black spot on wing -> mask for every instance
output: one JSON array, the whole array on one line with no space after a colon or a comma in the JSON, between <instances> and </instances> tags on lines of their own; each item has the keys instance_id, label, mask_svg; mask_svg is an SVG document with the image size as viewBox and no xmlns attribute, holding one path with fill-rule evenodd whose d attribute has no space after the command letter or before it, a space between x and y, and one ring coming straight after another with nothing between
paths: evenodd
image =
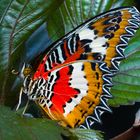
<instances>
[{"instance_id":1,"label":"black spot on wing","mask_svg":"<svg viewBox=\"0 0 140 140\"><path fill-rule=\"evenodd\" d=\"M48 83L47 88L49 91L50 89L50 83Z\"/></svg>"},{"instance_id":2,"label":"black spot on wing","mask_svg":"<svg viewBox=\"0 0 140 140\"><path fill-rule=\"evenodd\" d=\"M75 34L73 34L73 35L69 41L70 43L69 42L70 48L72 53L75 53L75 49L74 51L75 45L74 47L75 43L74 42L75 38Z\"/></svg>"},{"instance_id":3,"label":"black spot on wing","mask_svg":"<svg viewBox=\"0 0 140 140\"><path fill-rule=\"evenodd\" d=\"M72 65L69 65L69 70L68 75L71 75L74 68Z\"/></svg>"},{"instance_id":4,"label":"black spot on wing","mask_svg":"<svg viewBox=\"0 0 140 140\"><path fill-rule=\"evenodd\" d=\"M81 120L78 119L74 126L74 127L78 126Z\"/></svg>"},{"instance_id":5,"label":"black spot on wing","mask_svg":"<svg viewBox=\"0 0 140 140\"><path fill-rule=\"evenodd\" d=\"M98 92L97 92L95 96L95 98L99 97L97 96L101 94Z\"/></svg>"},{"instance_id":6,"label":"black spot on wing","mask_svg":"<svg viewBox=\"0 0 140 140\"><path fill-rule=\"evenodd\" d=\"M91 63L91 67L93 71L95 71L96 65L96 63Z\"/></svg>"},{"instance_id":7,"label":"black spot on wing","mask_svg":"<svg viewBox=\"0 0 140 140\"><path fill-rule=\"evenodd\" d=\"M47 72L48 70L48 68L46 64L44 64L44 72Z\"/></svg>"},{"instance_id":8,"label":"black spot on wing","mask_svg":"<svg viewBox=\"0 0 140 140\"><path fill-rule=\"evenodd\" d=\"M50 99L51 100L54 95L55 94L51 92Z\"/></svg>"},{"instance_id":9,"label":"black spot on wing","mask_svg":"<svg viewBox=\"0 0 140 140\"><path fill-rule=\"evenodd\" d=\"M82 118L86 115L88 111L84 111L82 114Z\"/></svg>"},{"instance_id":10,"label":"black spot on wing","mask_svg":"<svg viewBox=\"0 0 140 140\"><path fill-rule=\"evenodd\" d=\"M79 43L80 38L78 34L76 36L76 40L75 51L77 51L79 46L78 41Z\"/></svg>"},{"instance_id":11,"label":"black spot on wing","mask_svg":"<svg viewBox=\"0 0 140 140\"><path fill-rule=\"evenodd\" d=\"M95 24L92 22L90 26L88 28L92 30L96 28L95 27L91 25Z\"/></svg>"},{"instance_id":12,"label":"black spot on wing","mask_svg":"<svg viewBox=\"0 0 140 140\"><path fill-rule=\"evenodd\" d=\"M108 34L106 34L105 37L106 39L110 39L114 37L114 34L112 33Z\"/></svg>"},{"instance_id":13,"label":"black spot on wing","mask_svg":"<svg viewBox=\"0 0 140 140\"><path fill-rule=\"evenodd\" d=\"M117 23L116 25L110 26L106 28L105 27L105 32L110 32L110 31L114 32L118 30L120 27Z\"/></svg>"},{"instance_id":14,"label":"black spot on wing","mask_svg":"<svg viewBox=\"0 0 140 140\"><path fill-rule=\"evenodd\" d=\"M72 98L70 98L67 102L67 103L71 103L72 102Z\"/></svg>"},{"instance_id":15,"label":"black spot on wing","mask_svg":"<svg viewBox=\"0 0 140 140\"><path fill-rule=\"evenodd\" d=\"M95 103L93 101L89 103L89 108L91 108Z\"/></svg>"},{"instance_id":16,"label":"black spot on wing","mask_svg":"<svg viewBox=\"0 0 140 140\"><path fill-rule=\"evenodd\" d=\"M79 41L83 44L82 45L91 43L93 41L89 39L84 39Z\"/></svg>"},{"instance_id":17,"label":"black spot on wing","mask_svg":"<svg viewBox=\"0 0 140 140\"><path fill-rule=\"evenodd\" d=\"M94 34L97 35L98 34L98 30L94 30Z\"/></svg>"},{"instance_id":18,"label":"black spot on wing","mask_svg":"<svg viewBox=\"0 0 140 140\"><path fill-rule=\"evenodd\" d=\"M50 57L51 55L51 61L54 62L55 62L55 54L53 53L51 53Z\"/></svg>"},{"instance_id":19,"label":"black spot on wing","mask_svg":"<svg viewBox=\"0 0 140 140\"><path fill-rule=\"evenodd\" d=\"M99 73L97 71L95 74L96 76L97 81L99 78Z\"/></svg>"},{"instance_id":20,"label":"black spot on wing","mask_svg":"<svg viewBox=\"0 0 140 140\"><path fill-rule=\"evenodd\" d=\"M85 52L91 52L92 49L88 46L90 45L86 45L85 48Z\"/></svg>"},{"instance_id":21,"label":"black spot on wing","mask_svg":"<svg viewBox=\"0 0 140 140\"><path fill-rule=\"evenodd\" d=\"M80 92L80 90L76 88L74 88L79 94ZM77 96L78 95L73 96L76 98Z\"/></svg>"},{"instance_id":22,"label":"black spot on wing","mask_svg":"<svg viewBox=\"0 0 140 140\"><path fill-rule=\"evenodd\" d=\"M81 70L84 71L84 66L83 64Z\"/></svg>"},{"instance_id":23,"label":"black spot on wing","mask_svg":"<svg viewBox=\"0 0 140 140\"><path fill-rule=\"evenodd\" d=\"M97 87L99 90L100 86L100 82L97 83Z\"/></svg>"}]
</instances>

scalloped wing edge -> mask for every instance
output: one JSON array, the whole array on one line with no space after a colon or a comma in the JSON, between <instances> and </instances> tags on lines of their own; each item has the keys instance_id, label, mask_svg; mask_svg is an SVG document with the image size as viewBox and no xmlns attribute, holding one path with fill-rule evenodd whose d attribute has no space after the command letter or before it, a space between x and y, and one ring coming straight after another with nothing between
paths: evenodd
<instances>
[{"instance_id":1,"label":"scalloped wing edge","mask_svg":"<svg viewBox=\"0 0 140 140\"><path fill-rule=\"evenodd\" d=\"M112 98L112 96L110 92L110 88L113 86L112 81L112 77L113 75L111 71L107 68L106 63L99 62L100 66L100 68L103 72L103 78L104 82L103 87L103 95L101 95L100 100L101 101L99 105L97 106L96 107L94 111L94 114L93 115L89 115L86 119L84 124L79 126L79 128L89 129L92 128L92 127L96 122L101 123L101 115L105 112L112 112L108 105L107 104L108 99Z\"/></svg>"},{"instance_id":2,"label":"scalloped wing edge","mask_svg":"<svg viewBox=\"0 0 140 140\"><path fill-rule=\"evenodd\" d=\"M127 33L128 34L121 35L120 38L121 42L120 44L116 46L116 50L118 54L118 56L112 59L111 62L113 66L113 69L110 70L113 72L115 72L119 70L120 59L121 60L125 58L124 53L123 53L125 48L124 47L128 45L128 42L132 36L134 36L135 33L138 28L139 28L140 24L140 14L138 10L134 7L130 7L129 13L130 12L132 14L132 18L128 20L128 21L130 25L126 27L125 28L125 29Z\"/></svg>"}]
</instances>

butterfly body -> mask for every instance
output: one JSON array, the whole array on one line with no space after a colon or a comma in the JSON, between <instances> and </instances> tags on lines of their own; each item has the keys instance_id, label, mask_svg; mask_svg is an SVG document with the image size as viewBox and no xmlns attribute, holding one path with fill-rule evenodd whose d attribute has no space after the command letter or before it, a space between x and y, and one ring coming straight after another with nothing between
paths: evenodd
<instances>
[{"instance_id":1,"label":"butterfly body","mask_svg":"<svg viewBox=\"0 0 140 140\"><path fill-rule=\"evenodd\" d=\"M134 34L140 23L140 13L133 7L125 8L115 9L108 12L102 14L92 19L81 25L51 46L51 49L44 57L33 76L34 77L26 77L23 84L24 88L23 92L27 94L30 100L35 100L38 105L45 111L50 118L54 120L58 120L60 124L64 126L77 127L86 122L85 127L89 128L96 121L101 122L99 117L104 111L108 111L110 110L105 102L111 97L109 90L112 85L111 80L113 73L117 71L119 66L120 60L124 58L123 52L127 45L129 40Z\"/></svg>"}]
</instances>

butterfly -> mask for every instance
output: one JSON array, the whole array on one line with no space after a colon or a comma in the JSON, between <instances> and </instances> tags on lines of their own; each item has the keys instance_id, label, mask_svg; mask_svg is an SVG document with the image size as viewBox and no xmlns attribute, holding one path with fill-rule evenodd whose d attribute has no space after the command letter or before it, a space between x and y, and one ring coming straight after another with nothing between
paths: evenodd
<instances>
[{"instance_id":1,"label":"butterfly","mask_svg":"<svg viewBox=\"0 0 140 140\"><path fill-rule=\"evenodd\" d=\"M129 39L132 37L140 25L140 14L135 7L125 7L123 8L117 8L101 14L87 21L73 30L57 41L50 46L50 49L38 65L38 67L33 75L30 74L30 68L25 66L22 70L24 76L24 80L23 85L21 92L27 94L29 100L32 100L36 102L52 120L57 120L60 125L69 127L74 128L76 127L89 128L96 122L101 122L100 116L103 112L107 111L111 111L107 104L107 100L112 97L110 90L112 86L112 77L119 69L119 65L120 61L124 58L124 49L127 47Z\"/></svg>"}]
</instances>

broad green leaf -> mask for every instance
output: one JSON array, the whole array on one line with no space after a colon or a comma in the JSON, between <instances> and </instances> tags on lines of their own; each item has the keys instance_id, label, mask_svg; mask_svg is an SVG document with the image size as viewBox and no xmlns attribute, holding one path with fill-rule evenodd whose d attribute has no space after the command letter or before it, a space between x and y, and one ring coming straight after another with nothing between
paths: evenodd
<instances>
[{"instance_id":1,"label":"broad green leaf","mask_svg":"<svg viewBox=\"0 0 140 140\"><path fill-rule=\"evenodd\" d=\"M12 0L5 0L7 1L1 0L0 3L0 20L3 15L4 17L7 7L10 5L11 1Z\"/></svg>"},{"instance_id":2,"label":"broad green leaf","mask_svg":"<svg viewBox=\"0 0 140 140\"><path fill-rule=\"evenodd\" d=\"M55 1L49 1L45 3L45 1L43 0L33 1L35 0L28 1L30 0L13 0L7 8L4 14L4 16L2 16L0 26L1 26L0 31L0 45L1 43L0 49L2 50L1 53L1 57L0 70L5 70L8 66L10 57L21 45L24 41L26 41L29 36L44 22L46 18L55 7L59 5L55 5Z\"/></svg>"},{"instance_id":3,"label":"broad green leaf","mask_svg":"<svg viewBox=\"0 0 140 140\"><path fill-rule=\"evenodd\" d=\"M120 70L117 74L113 79L114 86L112 87L111 92L113 95L113 99L109 100L110 107L111 106L115 106L132 104L136 102L140 102L140 89L139 91L140 83L140 35L140 29L139 29L134 37L130 42L128 47L126 48L125 53L126 58L121 62L120 66Z\"/></svg>"},{"instance_id":4,"label":"broad green leaf","mask_svg":"<svg viewBox=\"0 0 140 140\"><path fill-rule=\"evenodd\" d=\"M84 129L70 129L71 132L75 134L76 137L77 135L78 139L79 140L103 140L103 136L101 132L99 131L94 130L90 129L91 130L87 129L86 130Z\"/></svg>"},{"instance_id":5,"label":"broad green leaf","mask_svg":"<svg viewBox=\"0 0 140 140\"><path fill-rule=\"evenodd\" d=\"M3 140L26 140L24 139L30 140L34 140L32 139L39 140L45 140L43 139L52 140L102 140L103 138L102 133L99 131L92 130L76 129L70 129L64 128L60 126L54 121L52 121L47 119L43 119L27 118L20 116L22 115L17 114L8 108L9 107L0 106L0 139Z\"/></svg>"},{"instance_id":6,"label":"broad green leaf","mask_svg":"<svg viewBox=\"0 0 140 140\"><path fill-rule=\"evenodd\" d=\"M26 140L24 139L30 140L34 140L32 139L39 140L45 140L43 139L52 140L64 140L63 137L68 138L72 136L72 133L66 129L56 124L58 123L55 122L50 120L44 119L26 118L19 115L12 111L8 108L3 106L0 106L0 140ZM73 140L75 140L76 136L75 139L73 136Z\"/></svg>"}]
</instances>

